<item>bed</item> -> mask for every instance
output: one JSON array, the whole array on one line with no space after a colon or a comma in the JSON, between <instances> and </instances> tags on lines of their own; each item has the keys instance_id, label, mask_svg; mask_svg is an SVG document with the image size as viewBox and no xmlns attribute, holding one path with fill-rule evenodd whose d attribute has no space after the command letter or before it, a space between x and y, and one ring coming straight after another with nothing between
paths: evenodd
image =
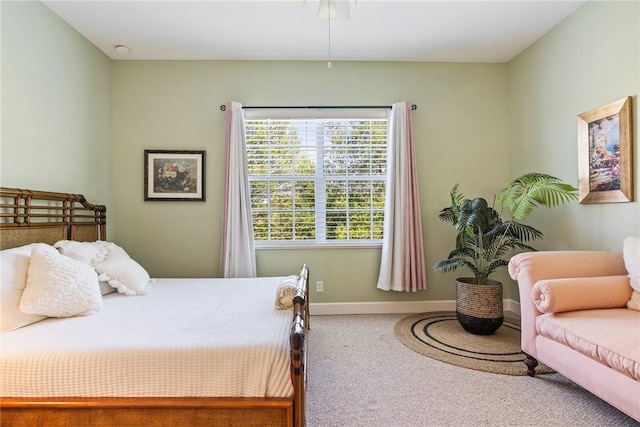
<instances>
[{"instance_id":1,"label":"bed","mask_svg":"<svg viewBox=\"0 0 640 427\"><path fill-rule=\"evenodd\" d=\"M136 295L136 288L119 275L121 270L101 270L109 262L87 266L100 280L99 302L95 297L95 286L91 288L92 296L78 299L89 308L79 316L52 317L15 313L24 324L8 325L5 321L5 283L10 275L3 263L3 328L9 329L0 335L2 354L0 358L0 408L3 426L120 426L124 425L167 426L283 426L300 427L305 425L306 356L308 268L305 264L292 276L248 279L150 279L148 288ZM32 290L42 262L62 257L67 243L73 247L109 248L104 259L122 249L106 240L106 206L89 203L82 195L0 187L0 248L4 253L30 250L29 277L21 299L26 299L27 289ZM276 294L287 280L290 286L289 309L278 311ZM85 272L78 262L74 261L73 267ZM75 270L67 276L76 279ZM3 255L2 262L11 258Z\"/></svg>"}]
</instances>

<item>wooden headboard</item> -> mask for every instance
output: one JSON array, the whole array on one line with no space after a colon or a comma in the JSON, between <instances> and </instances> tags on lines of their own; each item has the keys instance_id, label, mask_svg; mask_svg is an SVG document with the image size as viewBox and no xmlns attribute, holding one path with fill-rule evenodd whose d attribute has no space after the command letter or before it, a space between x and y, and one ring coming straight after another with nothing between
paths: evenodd
<instances>
[{"instance_id":1,"label":"wooden headboard","mask_svg":"<svg viewBox=\"0 0 640 427\"><path fill-rule=\"evenodd\" d=\"M106 206L88 203L83 195L43 191L38 191L0 187L0 249L6 249L37 242L53 244L59 240L68 240L87 241L106 240Z\"/></svg>"}]
</instances>

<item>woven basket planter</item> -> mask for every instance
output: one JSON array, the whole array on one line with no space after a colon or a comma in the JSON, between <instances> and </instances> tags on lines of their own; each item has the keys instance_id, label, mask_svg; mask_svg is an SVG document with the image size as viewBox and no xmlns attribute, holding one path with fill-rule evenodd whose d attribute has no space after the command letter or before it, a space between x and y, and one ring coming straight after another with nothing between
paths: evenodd
<instances>
[{"instance_id":1,"label":"woven basket planter","mask_svg":"<svg viewBox=\"0 0 640 427\"><path fill-rule=\"evenodd\" d=\"M487 280L487 283L483 285L476 284L475 278L458 278L456 281L456 317L465 330L473 334L482 335L491 335L501 326L504 320L503 307L503 287L502 283L494 280Z\"/></svg>"}]
</instances>

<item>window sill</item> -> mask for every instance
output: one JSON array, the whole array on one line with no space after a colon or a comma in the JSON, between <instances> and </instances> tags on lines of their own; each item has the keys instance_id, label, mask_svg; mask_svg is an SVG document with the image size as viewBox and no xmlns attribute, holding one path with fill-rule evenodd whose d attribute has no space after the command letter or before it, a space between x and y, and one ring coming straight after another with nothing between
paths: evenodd
<instances>
[{"instance_id":1,"label":"window sill","mask_svg":"<svg viewBox=\"0 0 640 427\"><path fill-rule=\"evenodd\" d=\"M382 242L364 242L360 243L352 242L325 242L321 243L313 242L279 242L277 243L273 242L265 243L263 242L259 243L255 242L255 250L296 250L305 249L309 250L322 249L367 249L371 248L378 249L382 247Z\"/></svg>"}]
</instances>

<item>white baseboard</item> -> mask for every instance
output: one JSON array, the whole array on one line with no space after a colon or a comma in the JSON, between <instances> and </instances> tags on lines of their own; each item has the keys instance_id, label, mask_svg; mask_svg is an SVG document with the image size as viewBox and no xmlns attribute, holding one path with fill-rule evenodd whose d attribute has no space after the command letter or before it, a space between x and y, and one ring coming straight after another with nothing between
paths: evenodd
<instances>
[{"instance_id":1,"label":"white baseboard","mask_svg":"<svg viewBox=\"0 0 640 427\"><path fill-rule=\"evenodd\" d=\"M438 301L420 301L398 302L366 302L344 303L311 303L309 311L312 316L317 315L343 315L368 314L416 313L438 311L455 311L455 300L440 300ZM506 312L520 313L520 306L519 302L512 300L504 300L503 305Z\"/></svg>"},{"instance_id":2,"label":"white baseboard","mask_svg":"<svg viewBox=\"0 0 640 427\"><path fill-rule=\"evenodd\" d=\"M505 312L509 312L514 313L518 316L520 316L521 311L520 310L520 304L518 301L512 300L504 300L503 303L503 308Z\"/></svg>"}]
</instances>

